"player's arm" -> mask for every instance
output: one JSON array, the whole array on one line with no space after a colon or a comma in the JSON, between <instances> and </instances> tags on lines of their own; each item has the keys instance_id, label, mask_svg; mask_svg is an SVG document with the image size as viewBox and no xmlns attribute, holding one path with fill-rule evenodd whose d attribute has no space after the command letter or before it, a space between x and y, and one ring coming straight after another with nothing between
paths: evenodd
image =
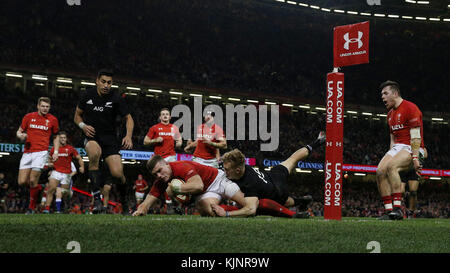
<instances>
[{"instance_id":1,"label":"player's arm","mask_svg":"<svg viewBox=\"0 0 450 273\"><path fill-rule=\"evenodd\" d=\"M259 200L258 197L244 197L244 194L240 191L238 191L232 198L233 200L242 206L240 209L231 211L225 211L223 208L216 204L212 205L212 208L216 215L222 217L246 217L255 216L259 204Z\"/></svg>"},{"instance_id":2,"label":"player's arm","mask_svg":"<svg viewBox=\"0 0 450 273\"><path fill-rule=\"evenodd\" d=\"M58 135L55 136L57 137L54 137L53 141L54 151L52 157L54 163L58 158L58 154L60 143L60 136Z\"/></svg>"},{"instance_id":3,"label":"player's arm","mask_svg":"<svg viewBox=\"0 0 450 273\"><path fill-rule=\"evenodd\" d=\"M393 146L395 142L395 140L394 135L391 133L390 136L390 148L391 150Z\"/></svg>"},{"instance_id":4,"label":"player's arm","mask_svg":"<svg viewBox=\"0 0 450 273\"><path fill-rule=\"evenodd\" d=\"M133 147L132 139L132 135L134 127L134 121L131 115L132 114L128 114L124 117L126 121L126 135L122 140L122 145L124 149L132 149Z\"/></svg>"},{"instance_id":5,"label":"player's arm","mask_svg":"<svg viewBox=\"0 0 450 273\"><path fill-rule=\"evenodd\" d=\"M81 155L77 154L79 155L75 156L75 158L78 162L79 166L79 169L80 173L84 173L84 161L82 159Z\"/></svg>"},{"instance_id":6,"label":"player's arm","mask_svg":"<svg viewBox=\"0 0 450 273\"><path fill-rule=\"evenodd\" d=\"M187 142L187 144L185 148L184 149L185 152L189 152L196 148L198 143L198 140L193 141L189 139Z\"/></svg>"},{"instance_id":7,"label":"player's arm","mask_svg":"<svg viewBox=\"0 0 450 273\"><path fill-rule=\"evenodd\" d=\"M145 199L139 206L137 210L133 214L133 216L137 216L146 215L148 211L155 203L155 202L159 199L151 194L148 194Z\"/></svg>"},{"instance_id":8,"label":"player's arm","mask_svg":"<svg viewBox=\"0 0 450 273\"><path fill-rule=\"evenodd\" d=\"M95 134L95 128L91 126L84 123L83 120L83 115L84 111L77 106L76 109L74 116L74 121L81 130L82 128L82 130L85 135L89 137L93 137Z\"/></svg>"},{"instance_id":9,"label":"player's arm","mask_svg":"<svg viewBox=\"0 0 450 273\"><path fill-rule=\"evenodd\" d=\"M420 175L421 169L422 167L419 160L419 153L421 142L420 127L414 127L410 129L411 141L411 146L413 163L417 174Z\"/></svg>"},{"instance_id":10,"label":"player's arm","mask_svg":"<svg viewBox=\"0 0 450 273\"><path fill-rule=\"evenodd\" d=\"M169 196L170 196L175 193L175 194L179 193L184 194L190 194L194 195L203 192L204 185L202 180L200 176L197 174L188 179L187 182L180 185L174 185L171 183L169 183L169 188L168 186L169 191L167 192Z\"/></svg>"},{"instance_id":11,"label":"player's arm","mask_svg":"<svg viewBox=\"0 0 450 273\"><path fill-rule=\"evenodd\" d=\"M25 141L27 137L27 135L23 129L21 128L23 127L19 127L16 133L16 137L19 138L20 141Z\"/></svg>"},{"instance_id":12,"label":"player's arm","mask_svg":"<svg viewBox=\"0 0 450 273\"><path fill-rule=\"evenodd\" d=\"M211 146L215 148L222 149L226 149L227 147L227 142L225 138L220 138L222 139L218 139L218 142L214 142L209 140L205 140L204 143Z\"/></svg>"},{"instance_id":13,"label":"player's arm","mask_svg":"<svg viewBox=\"0 0 450 273\"><path fill-rule=\"evenodd\" d=\"M155 139L150 138L147 134L144 139L144 143L143 141L144 146L149 146L154 145L154 144L163 142L163 138L162 137L154 138Z\"/></svg>"}]
</instances>

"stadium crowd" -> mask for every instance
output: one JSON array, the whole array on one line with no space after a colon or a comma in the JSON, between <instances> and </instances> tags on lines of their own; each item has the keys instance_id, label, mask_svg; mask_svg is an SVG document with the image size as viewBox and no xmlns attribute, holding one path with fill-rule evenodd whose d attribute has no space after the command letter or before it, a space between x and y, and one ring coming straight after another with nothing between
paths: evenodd
<instances>
[{"instance_id":1,"label":"stadium crowd","mask_svg":"<svg viewBox=\"0 0 450 273\"><path fill-rule=\"evenodd\" d=\"M86 2L79 8L70 7L62 1L50 4L56 8L48 11L42 1L27 3L27 9L22 9L19 2L11 1L0 13L0 25L4 30L0 39L0 63L83 73L95 73L99 67L111 66L119 75L157 82L199 86L290 96L298 96L307 100L324 101L323 85L326 73L332 71L332 29L327 26L348 24L370 19L327 13L299 8L277 8L263 1L214 1L200 0L188 1L176 0L169 3L163 0L151 1L138 0L118 7L107 1ZM450 29L444 24L396 20L394 24L388 20L371 18L370 64L346 67L346 102L370 105L379 100L378 85L387 79L394 79L401 84L406 98L413 97L420 109L441 112L446 108L446 92L449 88L447 63L441 61L449 58L446 42L450 37ZM419 52L421 58L410 58ZM16 33L27 33L27 37L22 37ZM133 37L134 43L124 37Z\"/></svg>"}]
</instances>

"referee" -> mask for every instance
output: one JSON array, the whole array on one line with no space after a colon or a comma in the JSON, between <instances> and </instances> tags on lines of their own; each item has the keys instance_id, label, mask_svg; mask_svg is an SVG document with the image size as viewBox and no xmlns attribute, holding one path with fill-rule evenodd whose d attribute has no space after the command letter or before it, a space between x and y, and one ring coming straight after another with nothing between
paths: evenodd
<instances>
[{"instance_id":1,"label":"referee","mask_svg":"<svg viewBox=\"0 0 450 273\"><path fill-rule=\"evenodd\" d=\"M74 117L74 121L82 130L86 137L84 143L89 160L89 173L94 201L93 213L101 213L103 207L100 196L101 190L103 186L99 164L100 159L104 159L117 186L119 192L124 214L129 214L126 197L128 190L126 179L124 175L122 162L120 153L121 145L123 149L130 149L133 147L132 140L132 134L134 126L134 122L126 102L119 92L111 90L113 72L107 69L103 69L98 72L96 83L96 88L89 89L82 94L76 109ZM126 135L120 143L116 136L116 117L119 116L126 120Z\"/></svg>"}]
</instances>

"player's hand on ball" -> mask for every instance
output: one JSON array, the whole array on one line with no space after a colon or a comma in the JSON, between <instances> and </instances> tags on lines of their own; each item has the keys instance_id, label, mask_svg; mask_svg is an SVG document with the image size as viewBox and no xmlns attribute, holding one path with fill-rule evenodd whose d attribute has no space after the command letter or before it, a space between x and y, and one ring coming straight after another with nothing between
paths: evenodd
<instances>
[{"instance_id":1,"label":"player's hand on ball","mask_svg":"<svg viewBox=\"0 0 450 273\"><path fill-rule=\"evenodd\" d=\"M167 186L166 192L169 197L173 197L174 193L172 189L172 183L168 183L168 188Z\"/></svg>"}]
</instances>

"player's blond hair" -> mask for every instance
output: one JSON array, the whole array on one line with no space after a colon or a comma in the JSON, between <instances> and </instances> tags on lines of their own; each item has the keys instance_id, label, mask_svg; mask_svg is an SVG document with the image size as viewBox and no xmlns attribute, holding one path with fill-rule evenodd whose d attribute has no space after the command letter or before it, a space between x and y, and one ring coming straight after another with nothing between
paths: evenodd
<instances>
[{"instance_id":1,"label":"player's blond hair","mask_svg":"<svg viewBox=\"0 0 450 273\"><path fill-rule=\"evenodd\" d=\"M41 102L45 102L49 104L51 104L51 99L48 97L40 97L38 100L38 104L39 106Z\"/></svg>"},{"instance_id":2,"label":"player's blond hair","mask_svg":"<svg viewBox=\"0 0 450 273\"><path fill-rule=\"evenodd\" d=\"M224 163L229 162L232 164L232 168L241 167L245 167L245 156L239 149L235 149L226 153L222 156L222 160Z\"/></svg>"}]
</instances>

